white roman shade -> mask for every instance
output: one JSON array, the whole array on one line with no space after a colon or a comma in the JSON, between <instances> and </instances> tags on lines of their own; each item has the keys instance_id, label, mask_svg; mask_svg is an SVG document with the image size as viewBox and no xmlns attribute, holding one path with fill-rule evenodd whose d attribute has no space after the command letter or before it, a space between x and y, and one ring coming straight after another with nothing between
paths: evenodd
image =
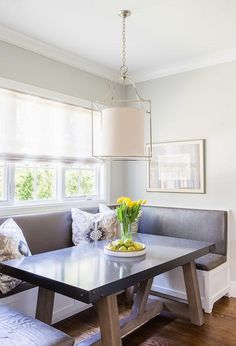
<instances>
[{"instance_id":1,"label":"white roman shade","mask_svg":"<svg viewBox=\"0 0 236 346\"><path fill-rule=\"evenodd\" d=\"M42 160L58 160L67 162L80 161L94 161L91 156L92 152L91 128L92 124L90 110L75 106L35 96L28 95L4 89L0 89L0 158L14 159L31 158Z\"/></svg>"}]
</instances>

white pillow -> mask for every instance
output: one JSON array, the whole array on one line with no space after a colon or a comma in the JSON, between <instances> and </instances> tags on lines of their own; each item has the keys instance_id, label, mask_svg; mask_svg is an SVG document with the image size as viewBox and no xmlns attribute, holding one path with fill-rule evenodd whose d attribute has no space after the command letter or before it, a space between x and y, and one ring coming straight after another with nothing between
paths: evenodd
<instances>
[{"instance_id":1,"label":"white pillow","mask_svg":"<svg viewBox=\"0 0 236 346\"><path fill-rule=\"evenodd\" d=\"M99 211L102 213L114 212L115 211L107 206L108 205L103 204L99 204ZM136 220L133 224L132 222L131 228L131 232L133 233L137 233L138 229L138 221L140 217L141 216L141 212L138 217L138 220ZM120 236L120 225L118 221L117 226L117 235Z\"/></svg>"},{"instance_id":2,"label":"white pillow","mask_svg":"<svg viewBox=\"0 0 236 346\"><path fill-rule=\"evenodd\" d=\"M110 210L109 213L105 212L106 213L100 213L94 214L86 212L76 208L71 208L72 224L72 240L75 245L81 244L90 243L96 240L112 239L116 237L117 229L117 220L115 212Z\"/></svg>"},{"instance_id":3,"label":"white pillow","mask_svg":"<svg viewBox=\"0 0 236 346\"><path fill-rule=\"evenodd\" d=\"M99 212L102 213L107 213L109 212L117 214L116 213L114 209L112 209L105 204L104 203L100 203L99 206Z\"/></svg>"},{"instance_id":4,"label":"white pillow","mask_svg":"<svg viewBox=\"0 0 236 346\"><path fill-rule=\"evenodd\" d=\"M32 255L31 254L24 236L22 231L20 228L12 218L6 220L3 224L0 225L0 261L5 261L7 260L20 258L24 256ZM16 279L1 273L0 274L0 291L4 294L10 291L20 284L21 280Z\"/></svg>"}]
</instances>

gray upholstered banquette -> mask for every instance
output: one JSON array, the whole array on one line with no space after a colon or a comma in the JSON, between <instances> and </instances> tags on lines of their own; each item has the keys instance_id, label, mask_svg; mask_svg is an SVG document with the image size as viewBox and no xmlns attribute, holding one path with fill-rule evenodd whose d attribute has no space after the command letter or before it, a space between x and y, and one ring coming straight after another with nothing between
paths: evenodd
<instances>
[{"instance_id":1,"label":"gray upholstered banquette","mask_svg":"<svg viewBox=\"0 0 236 346\"><path fill-rule=\"evenodd\" d=\"M54 212L48 213L32 214L28 214L13 216L13 218L22 230L32 254L36 254L55 250L63 248L72 246L72 224L71 211L69 210L67 211ZM14 289L5 295L0 292L0 298L6 297L13 294L35 287L28 283L22 283ZM91 213L95 213L99 212L99 207L93 207L91 208L80 208L86 211ZM0 225L7 219L10 217L0 217Z\"/></svg>"},{"instance_id":2,"label":"gray upholstered banquette","mask_svg":"<svg viewBox=\"0 0 236 346\"><path fill-rule=\"evenodd\" d=\"M32 254L36 254L55 250L63 248L72 246L72 221L71 214L70 210L66 211L56 212L49 213L22 215L12 217L22 230ZM95 213L99 212L98 206L93 208L80 208L83 210L91 213ZM0 219L0 224L1 224L10 217L4 217Z\"/></svg>"},{"instance_id":3,"label":"gray upholstered banquette","mask_svg":"<svg viewBox=\"0 0 236 346\"><path fill-rule=\"evenodd\" d=\"M210 270L226 261L227 247L227 211L204 210L145 206L142 209L142 215L139 224L138 232L198 240L215 242L216 246L212 253L206 256L199 258L196 262L197 268L203 270ZM22 230L32 253L35 254L72 246L72 230L71 228L72 222L70 210L66 211L40 214L23 215L13 217ZM32 287L30 284L22 283L7 295L10 295ZM94 213L98 212L98 207L82 209L88 212ZM8 217L0 218L1 225Z\"/></svg>"},{"instance_id":4,"label":"gray upholstered banquette","mask_svg":"<svg viewBox=\"0 0 236 346\"><path fill-rule=\"evenodd\" d=\"M142 215L139 224L138 232L172 237L185 238L194 240L214 242L215 248L211 253L196 260L197 269L206 270L210 270L225 262L227 254L227 211L215 210L207 210L167 207L144 206L142 209Z\"/></svg>"}]
</instances>

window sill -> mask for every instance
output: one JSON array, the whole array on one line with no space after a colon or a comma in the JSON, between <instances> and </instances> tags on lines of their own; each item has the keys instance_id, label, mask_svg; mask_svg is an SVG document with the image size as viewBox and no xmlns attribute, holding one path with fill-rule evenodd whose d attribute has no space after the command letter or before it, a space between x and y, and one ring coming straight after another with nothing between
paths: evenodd
<instances>
[{"instance_id":1,"label":"window sill","mask_svg":"<svg viewBox=\"0 0 236 346\"><path fill-rule=\"evenodd\" d=\"M73 207L85 208L86 207L95 207L99 205L99 203L107 203L103 200L72 200L68 201L58 202L54 202L39 204L29 204L9 206L1 206L0 209L0 217L7 216L12 216L24 214L42 213L47 212L61 211L68 210Z\"/></svg>"}]
</instances>

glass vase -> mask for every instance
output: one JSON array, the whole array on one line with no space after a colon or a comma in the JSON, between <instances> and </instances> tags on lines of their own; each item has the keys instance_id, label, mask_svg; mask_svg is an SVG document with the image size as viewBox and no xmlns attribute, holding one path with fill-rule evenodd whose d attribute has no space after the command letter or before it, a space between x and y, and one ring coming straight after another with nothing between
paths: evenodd
<instances>
[{"instance_id":1,"label":"glass vase","mask_svg":"<svg viewBox=\"0 0 236 346\"><path fill-rule=\"evenodd\" d=\"M120 223L121 237L121 239L123 242L128 239L132 240L131 224L131 223L128 224L124 223Z\"/></svg>"}]
</instances>

